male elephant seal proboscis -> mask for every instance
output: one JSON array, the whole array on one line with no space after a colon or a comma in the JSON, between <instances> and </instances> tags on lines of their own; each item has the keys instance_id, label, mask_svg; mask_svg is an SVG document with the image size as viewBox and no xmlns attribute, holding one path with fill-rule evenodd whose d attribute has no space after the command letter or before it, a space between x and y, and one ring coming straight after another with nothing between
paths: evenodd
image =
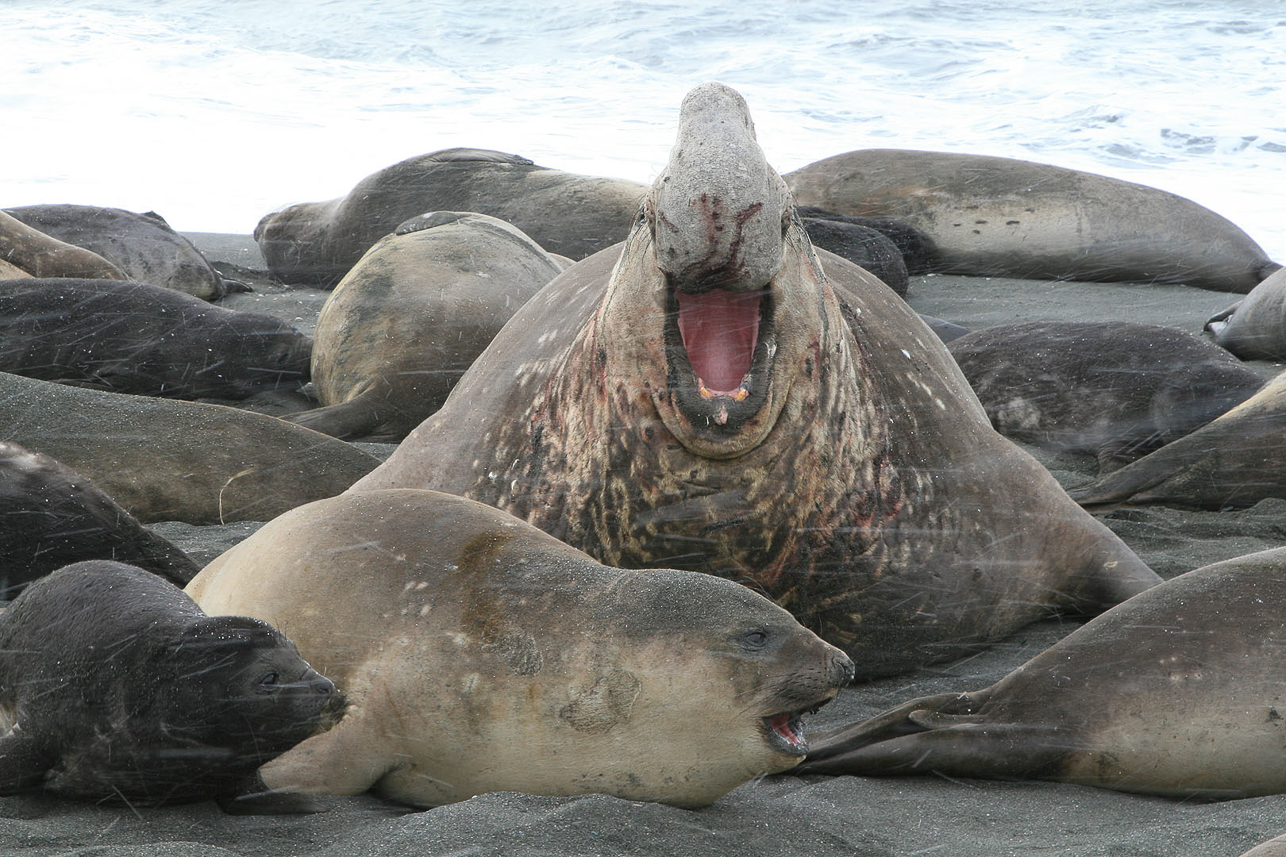
<instances>
[{"instance_id":1,"label":"male elephant seal proboscis","mask_svg":"<svg viewBox=\"0 0 1286 857\"><path fill-rule=\"evenodd\" d=\"M92 251L61 241L26 224L4 211L0 211L0 276L6 279L17 276L95 278L125 280L129 277L117 266ZM15 274L10 267L20 272Z\"/></svg>"},{"instance_id":2,"label":"male elephant seal proboscis","mask_svg":"<svg viewBox=\"0 0 1286 857\"><path fill-rule=\"evenodd\" d=\"M1103 511L1119 506L1163 505L1185 508L1218 510L1247 507L1269 497L1286 497L1286 372L1274 377L1257 393L1203 427L1114 472L1069 491L1070 496L1088 510Z\"/></svg>"},{"instance_id":3,"label":"male elephant seal proboscis","mask_svg":"<svg viewBox=\"0 0 1286 857\"><path fill-rule=\"evenodd\" d=\"M378 464L378 459L344 442L269 416L215 404L187 402L97 391L0 373L0 437L51 457L82 474L142 522L181 521L193 524L213 524L237 521L265 521L306 502L338 494Z\"/></svg>"},{"instance_id":4,"label":"male elephant seal proboscis","mask_svg":"<svg viewBox=\"0 0 1286 857\"><path fill-rule=\"evenodd\" d=\"M1216 563L1176 577L1104 613L986 689L967 693L946 693L914 700L883 714L817 738L800 773L888 775L934 772L945 776L1050 779L1125 791L1185 798L1235 798L1286 792L1286 691L1280 656L1286 637L1280 606L1286 598L1286 549L1278 548Z\"/></svg>"},{"instance_id":5,"label":"male elephant seal proboscis","mask_svg":"<svg viewBox=\"0 0 1286 857\"><path fill-rule=\"evenodd\" d=\"M497 790L559 795L599 793L690 807L706 805L745 781L791 767L807 750L800 717L831 699L852 676L852 663L771 602L739 585L703 574L673 570L629 571L605 567L580 552L492 507L437 492L409 489L348 494L302 507L276 519L208 565L186 590L208 614L242 613L264 619L291 636L304 656L343 690L352 706L335 729L307 741L261 770L264 784L277 791L333 794L377 793L415 805L434 806Z\"/></svg>"},{"instance_id":6,"label":"male elephant seal proboscis","mask_svg":"<svg viewBox=\"0 0 1286 857\"><path fill-rule=\"evenodd\" d=\"M27 450L16 444L0 441L0 599L12 599L27 583L73 562L94 559L110 559L145 568L183 587L199 570L199 566L171 542L141 526L137 520L87 479L48 456Z\"/></svg>"},{"instance_id":7,"label":"male elephant seal proboscis","mask_svg":"<svg viewBox=\"0 0 1286 857\"><path fill-rule=\"evenodd\" d=\"M216 271L190 241L171 228L164 218L154 212L140 214L115 208L66 204L47 204L5 209L9 215L38 230L62 241L94 252L118 266L129 279L161 286L207 300L216 300L231 292L248 290L244 284L226 279ZM86 276L68 273L61 276Z\"/></svg>"},{"instance_id":8,"label":"male elephant seal proboscis","mask_svg":"<svg viewBox=\"0 0 1286 857\"><path fill-rule=\"evenodd\" d=\"M1214 290L1246 293L1279 267L1248 235L1226 219L1188 199L1154 188L1085 172L1009 158L912 150L868 149L843 153L811 164L784 176L799 203L854 216L898 218L930 235L939 254L935 270L946 273L1043 279L1182 283Z\"/></svg>"},{"instance_id":9,"label":"male elephant seal proboscis","mask_svg":"<svg viewBox=\"0 0 1286 857\"><path fill-rule=\"evenodd\" d=\"M208 617L180 589L142 569L111 561L88 561L67 566L29 586L0 617L0 795L42 789L73 799L152 805L263 791L255 772L261 765L327 725L343 704L332 682L315 672L281 633L262 621L243 617Z\"/></svg>"},{"instance_id":10,"label":"male elephant seal proboscis","mask_svg":"<svg viewBox=\"0 0 1286 857\"><path fill-rule=\"evenodd\" d=\"M538 166L526 158L494 151L454 148L406 159L361 180L346 197L325 202L301 203L264 216L253 233L273 275L284 282L333 287L374 243L411 217L438 210L470 211L490 215L512 224L549 252L579 259L620 241L628 232L633 214L647 188L643 185L621 180L583 176Z\"/></svg>"},{"instance_id":11,"label":"male elephant seal proboscis","mask_svg":"<svg viewBox=\"0 0 1286 857\"><path fill-rule=\"evenodd\" d=\"M312 381L315 395L324 407L285 417L294 422L336 437L397 442L441 406L454 384L512 314L561 270L560 265L528 237L509 224L487 215L453 212L434 212L408 221L374 245L338 284L318 316L312 355Z\"/></svg>"},{"instance_id":12,"label":"male elephant seal proboscis","mask_svg":"<svg viewBox=\"0 0 1286 857\"><path fill-rule=\"evenodd\" d=\"M959 655L1056 609L1098 611L1160 581L1118 538L1072 503L1044 467L996 432L943 344L903 301L866 271L831 254L813 252L781 179L766 162L741 95L721 84L706 84L684 99L674 154L641 209L625 248L606 251L570 267L520 309L462 379L442 409L411 433L391 457L351 490L422 487L464 495L511 512L612 566L704 570L755 586L854 659L859 676L876 676Z\"/></svg>"},{"instance_id":13,"label":"male elephant seal proboscis","mask_svg":"<svg viewBox=\"0 0 1286 857\"><path fill-rule=\"evenodd\" d=\"M1266 381L1215 344L1175 327L1124 322L1029 322L993 326L950 341L948 348L981 401L993 426L1004 436L1053 450L1091 451L1097 455L1101 472L1113 470L1197 429L1256 393Z\"/></svg>"},{"instance_id":14,"label":"male elephant seal proboscis","mask_svg":"<svg viewBox=\"0 0 1286 857\"><path fill-rule=\"evenodd\" d=\"M301 386L308 378L313 340L282 320L267 314L227 310L181 292L150 284L96 279L0 279L0 371L41 379L132 394L187 398L239 399L281 386Z\"/></svg>"},{"instance_id":15,"label":"male elephant seal proboscis","mask_svg":"<svg viewBox=\"0 0 1286 857\"><path fill-rule=\"evenodd\" d=\"M1216 343L1242 360L1286 360L1286 269L1280 269L1253 288L1245 298L1207 321L1205 329L1213 334Z\"/></svg>"}]
</instances>

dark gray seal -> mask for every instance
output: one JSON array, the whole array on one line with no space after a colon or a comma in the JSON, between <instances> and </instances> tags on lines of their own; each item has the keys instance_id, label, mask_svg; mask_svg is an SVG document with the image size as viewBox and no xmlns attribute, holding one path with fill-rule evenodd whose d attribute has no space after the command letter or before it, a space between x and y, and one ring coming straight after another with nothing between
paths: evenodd
<instances>
[{"instance_id":1,"label":"dark gray seal","mask_svg":"<svg viewBox=\"0 0 1286 857\"><path fill-rule=\"evenodd\" d=\"M796 211L813 245L834 253L866 269L901 296L905 296L909 286L909 276L929 273L936 258L936 250L929 236L912 226L890 219L853 217L809 206L797 206Z\"/></svg>"},{"instance_id":2,"label":"dark gray seal","mask_svg":"<svg viewBox=\"0 0 1286 857\"><path fill-rule=\"evenodd\" d=\"M374 243L411 217L438 210L470 211L490 215L513 224L547 251L578 260L623 239L646 187L632 182L576 175L538 166L526 158L494 151L454 148L407 159L361 180L346 197L325 202L301 203L264 216L253 232L273 275L284 282L333 287Z\"/></svg>"},{"instance_id":3,"label":"dark gray seal","mask_svg":"<svg viewBox=\"0 0 1286 857\"><path fill-rule=\"evenodd\" d=\"M29 586L0 616L0 795L41 789L73 799L148 805L189 801L263 790L255 772L263 764L328 724L341 700L332 683L308 666L288 639L265 622L246 617L207 617L185 593L149 572L118 562L92 561L70 565Z\"/></svg>"},{"instance_id":4,"label":"dark gray seal","mask_svg":"<svg viewBox=\"0 0 1286 857\"><path fill-rule=\"evenodd\" d=\"M24 449L16 444L0 441L0 599L10 600L31 581L73 562L94 559L110 559L142 567L183 587L201 568L171 542L141 526L137 520L83 476L47 456Z\"/></svg>"},{"instance_id":5,"label":"dark gray seal","mask_svg":"<svg viewBox=\"0 0 1286 857\"><path fill-rule=\"evenodd\" d=\"M867 149L844 153L811 164L784 176L799 203L854 216L898 218L930 235L939 253L936 271L982 276L1093 281L1168 282L1245 294L1279 267L1246 233L1219 215L1187 199L1154 188L1071 169L1013 159L976 155L889 149Z\"/></svg>"},{"instance_id":6,"label":"dark gray seal","mask_svg":"<svg viewBox=\"0 0 1286 857\"><path fill-rule=\"evenodd\" d=\"M788 608L803 624L851 654L860 676L879 675L958 655L1058 608L1096 612L1160 580L1117 538L1073 504L1044 468L995 431L943 344L898 296L860 267L810 246L784 182L766 162L741 95L721 84L706 84L684 99L673 156L640 210L625 248L605 251L570 267L520 309L462 379L442 409L411 433L389 460L351 489L422 487L463 495L507 510L615 567L687 567L747 582Z\"/></svg>"},{"instance_id":7,"label":"dark gray seal","mask_svg":"<svg viewBox=\"0 0 1286 857\"><path fill-rule=\"evenodd\" d=\"M1205 329L1213 334L1216 343L1243 360L1286 360L1286 269L1280 269L1253 288L1245 298L1207 321Z\"/></svg>"},{"instance_id":8,"label":"dark gray seal","mask_svg":"<svg viewBox=\"0 0 1286 857\"><path fill-rule=\"evenodd\" d=\"M270 314L225 310L187 294L151 284L98 279L26 278L0 281L0 371L41 379L131 394L187 398L241 399L263 390L302 385L309 377L312 339Z\"/></svg>"},{"instance_id":9,"label":"dark gray seal","mask_svg":"<svg viewBox=\"0 0 1286 857\"><path fill-rule=\"evenodd\" d=\"M1194 431L1253 395L1265 384L1264 379L1218 346L1178 328L1115 321L1111 322L1033 322L998 325L954 339L947 346L982 403L993 426L1004 436L1052 450L1088 451L1097 455L1101 472L1111 471Z\"/></svg>"},{"instance_id":10,"label":"dark gray seal","mask_svg":"<svg viewBox=\"0 0 1286 857\"><path fill-rule=\"evenodd\" d=\"M205 300L217 300L232 291L246 291L248 287L239 282L226 279L216 271L192 243L172 229L160 214L153 212L140 214L120 209L68 204L46 204L6 209L7 213L25 224L62 241L91 251L115 264L132 280L149 283L189 294ZM86 276L70 274L44 274L43 276Z\"/></svg>"},{"instance_id":11,"label":"dark gray seal","mask_svg":"<svg viewBox=\"0 0 1286 857\"><path fill-rule=\"evenodd\" d=\"M1286 549L1278 548L1216 563L1176 577L1102 614L988 688L968 693L946 693L914 700L869 720L819 736L799 773L892 775L934 772L945 776L1056 780L1125 791L1185 798L1237 798L1286 792L1286 722L1283 718L1281 653L1286 637L1280 606L1286 598Z\"/></svg>"}]
</instances>

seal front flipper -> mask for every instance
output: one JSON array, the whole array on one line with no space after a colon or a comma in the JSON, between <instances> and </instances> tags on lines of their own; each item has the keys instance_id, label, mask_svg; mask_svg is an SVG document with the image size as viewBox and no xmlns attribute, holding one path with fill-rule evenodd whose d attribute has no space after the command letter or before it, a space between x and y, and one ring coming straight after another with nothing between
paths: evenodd
<instances>
[{"instance_id":1,"label":"seal front flipper","mask_svg":"<svg viewBox=\"0 0 1286 857\"><path fill-rule=\"evenodd\" d=\"M0 740L0 795L12 795L41 788L46 773L56 760L35 739L21 729L16 723Z\"/></svg>"},{"instance_id":2,"label":"seal front flipper","mask_svg":"<svg viewBox=\"0 0 1286 857\"><path fill-rule=\"evenodd\" d=\"M256 772L231 793L219 796L216 801L222 810L229 815L258 815L311 814L327 811L329 807L321 800L311 795L296 793L272 791L264 784L260 774Z\"/></svg>"},{"instance_id":3,"label":"seal front flipper","mask_svg":"<svg viewBox=\"0 0 1286 857\"><path fill-rule=\"evenodd\" d=\"M326 732L312 736L259 769L258 776L267 789L278 794L329 795L359 795L370 789L386 775L398 769L398 762L387 757L380 749L382 739L370 729L372 717L361 717L362 708L351 704L341 721Z\"/></svg>"}]
</instances>

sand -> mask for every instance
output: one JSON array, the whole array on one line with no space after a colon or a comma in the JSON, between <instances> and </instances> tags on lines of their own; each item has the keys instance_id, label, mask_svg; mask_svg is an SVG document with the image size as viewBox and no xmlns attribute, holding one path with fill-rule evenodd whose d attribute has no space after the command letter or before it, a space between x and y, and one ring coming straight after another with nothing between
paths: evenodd
<instances>
[{"instance_id":1,"label":"sand","mask_svg":"<svg viewBox=\"0 0 1286 857\"><path fill-rule=\"evenodd\" d=\"M1168 855L1232 857L1286 829L1286 796L1205 803L1135 796L1086 787L1047 783L917 778L799 777L784 775L747 783L705 810L691 811L600 796L554 798L500 792L434 810L414 811L368 796L325 799L329 811L309 816L229 816L211 802L168 808L95 807L44 796L0 797L0 854L11 855L333 855L339 857L374 855L918 855L998 857L1005 855ZM918 311L973 328L1009 321L1111 319L1164 323L1197 332L1206 318L1233 302L1237 297L1178 286L1068 283L930 276L913 279L908 302ZM1286 501L1271 499L1239 512L1189 512L1163 508L1117 511L1102 520L1166 578L1214 561L1286 543ZM970 659L852 688L809 721L812 729L845 723L928 693L979 688L990 684L1076 627L1074 622L1039 622ZM231 296L223 305L276 313L309 330L327 293L271 285L262 274L262 260L247 236L189 234L221 269L254 285L256 292ZM205 562L257 529L256 523L205 528L170 522L155 528ZM1067 488L1090 479L1095 465L1087 456L1038 456ZM247 405L257 410L280 413L308 405L303 396L260 396ZM1254 367L1269 376L1282 367L1261 362ZM387 454L389 446L363 445L369 451Z\"/></svg>"}]
</instances>

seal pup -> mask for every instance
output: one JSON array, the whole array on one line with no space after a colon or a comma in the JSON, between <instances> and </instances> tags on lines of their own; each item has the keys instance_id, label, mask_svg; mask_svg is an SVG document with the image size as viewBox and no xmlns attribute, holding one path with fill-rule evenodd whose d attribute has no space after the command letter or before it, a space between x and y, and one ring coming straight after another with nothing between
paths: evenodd
<instances>
[{"instance_id":1,"label":"seal pup","mask_svg":"<svg viewBox=\"0 0 1286 857\"><path fill-rule=\"evenodd\" d=\"M723 84L704 84L684 99L674 153L639 212L625 248L602 251L563 272L519 310L461 380L442 409L414 430L389 459L351 489L422 487L463 495L504 509L614 567L681 567L715 573L756 587L855 660L859 677L892 673L965 653L1053 610L1099 611L1160 581L1118 538L1072 503L1044 467L992 429L978 400L941 342L902 300L863 269L810 246L785 185L758 148L746 102Z\"/></svg>"},{"instance_id":2,"label":"seal pup","mask_svg":"<svg viewBox=\"0 0 1286 857\"><path fill-rule=\"evenodd\" d=\"M437 210L471 211L496 217L514 225L548 251L577 260L622 240L629 229L633 214L647 188L634 182L578 175L541 167L520 156L488 150L453 148L406 159L361 180L346 197L325 202L300 203L264 216L253 232L273 276L285 282L332 287L375 242L412 217Z\"/></svg>"},{"instance_id":3,"label":"seal pup","mask_svg":"<svg viewBox=\"0 0 1286 857\"><path fill-rule=\"evenodd\" d=\"M397 442L440 407L459 378L511 315L546 283L562 271L560 265L527 236L508 223L486 215L456 212L434 212L408 220L373 246L344 277L321 309L314 334L311 369L313 392L323 407L284 417L292 422L344 439Z\"/></svg>"},{"instance_id":4,"label":"seal pup","mask_svg":"<svg viewBox=\"0 0 1286 857\"><path fill-rule=\"evenodd\" d=\"M186 398L239 399L281 386L301 386L308 378L313 340L282 320L267 314L224 309L187 294L152 284L95 279L0 279L0 370L33 378L133 394Z\"/></svg>"},{"instance_id":5,"label":"seal pup","mask_svg":"<svg viewBox=\"0 0 1286 857\"><path fill-rule=\"evenodd\" d=\"M92 251L61 241L26 224L4 211L0 211L0 275L7 279L17 276L96 278L125 280L129 277L117 266Z\"/></svg>"},{"instance_id":6,"label":"seal pup","mask_svg":"<svg viewBox=\"0 0 1286 857\"><path fill-rule=\"evenodd\" d=\"M437 806L495 790L557 795L600 793L689 807L704 806L747 780L794 766L807 751L801 716L830 700L852 676L852 663L766 599L732 582L687 571L629 571L605 567L579 551L493 508L452 495L411 489L348 494L303 506L272 521L208 565L186 588L207 613L255 615L288 633L305 657L344 691L352 706L334 730L310 739L260 772L266 785L276 791L333 794L376 793L419 806Z\"/></svg>"},{"instance_id":7,"label":"seal pup","mask_svg":"<svg viewBox=\"0 0 1286 857\"><path fill-rule=\"evenodd\" d=\"M811 164L784 176L799 203L854 216L898 218L929 234L938 251L937 272L973 275L1092 281L1167 282L1244 294L1280 267L1243 231L1223 217L1187 199L1155 188L1070 169L1013 159L966 154L890 149L867 149L843 153Z\"/></svg>"},{"instance_id":8,"label":"seal pup","mask_svg":"<svg viewBox=\"0 0 1286 857\"><path fill-rule=\"evenodd\" d=\"M42 789L72 799L145 805L191 801L263 789L254 772L264 763L326 726L342 702L333 684L306 664L290 641L266 623L248 617L208 617L179 589L149 572L121 563L97 560L69 565L30 585L0 617L0 795Z\"/></svg>"},{"instance_id":9,"label":"seal pup","mask_svg":"<svg viewBox=\"0 0 1286 857\"><path fill-rule=\"evenodd\" d=\"M1248 507L1267 497L1286 497L1286 372L1270 380L1258 393L1196 431L1116 471L1069 491L1070 496L1088 510L1105 511L1118 506L1163 505L1184 508L1217 510Z\"/></svg>"},{"instance_id":10,"label":"seal pup","mask_svg":"<svg viewBox=\"0 0 1286 857\"><path fill-rule=\"evenodd\" d=\"M0 599L12 599L29 582L73 562L92 559L110 559L145 568L183 587L201 568L174 544L143 527L138 521L86 478L44 454L31 452L16 444L0 441Z\"/></svg>"},{"instance_id":11,"label":"seal pup","mask_svg":"<svg viewBox=\"0 0 1286 857\"><path fill-rule=\"evenodd\" d=\"M1124 791L1184 798L1237 798L1286 792L1286 721L1279 712L1286 700L1280 657L1286 634L1280 607L1286 596L1286 548L1276 548L1209 565L1172 579L1104 613L986 689L965 693L945 693L914 700L876 717L818 737L798 773L889 775L935 772L946 776L1057 780Z\"/></svg>"},{"instance_id":12,"label":"seal pup","mask_svg":"<svg viewBox=\"0 0 1286 857\"><path fill-rule=\"evenodd\" d=\"M993 326L952 340L947 346L985 408L992 425L1004 436L1052 450L1087 451L1096 454L1101 472L1112 471L1199 428L1256 393L1266 381L1215 344L1177 328L1124 322L1028 322Z\"/></svg>"},{"instance_id":13,"label":"seal pup","mask_svg":"<svg viewBox=\"0 0 1286 857\"><path fill-rule=\"evenodd\" d=\"M1282 268L1254 287L1245 298L1209 319L1203 328L1212 334L1216 343L1242 360L1265 360L1280 361L1286 358L1286 270Z\"/></svg>"},{"instance_id":14,"label":"seal pup","mask_svg":"<svg viewBox=\"0 0 1286 857\"><path fill-rule=\"evenodd\" d=\"M217 300L232 292L248 291L249 287L238 281L226 279L216 271L191 242L171 228L162 216L154 212L136 213L116 208L66 204L45 204L5 209L7 213L26 224L64 242L92 251L118 266L126 274L123 278L165 287L211 301Z\"/></svg>"}]
</instances>

